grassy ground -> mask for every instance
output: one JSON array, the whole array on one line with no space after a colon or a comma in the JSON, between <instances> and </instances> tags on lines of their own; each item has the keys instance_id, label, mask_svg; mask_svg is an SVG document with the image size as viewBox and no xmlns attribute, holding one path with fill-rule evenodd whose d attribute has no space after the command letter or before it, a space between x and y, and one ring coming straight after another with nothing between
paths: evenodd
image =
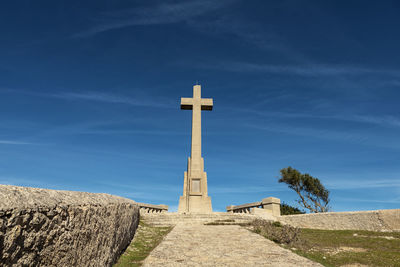
<instances>
[{"instance_id":1,"label":"grassy ground","mask_svg":"<svg viewBox=\"0 0 400 267\"><path fill-rule=\"evenodd\" d=\"M279 223L262 223L255 221L250 229L276 242L298 254L320 263L326 266L344 266L354 264L359 264L354 266L400 266L400 232L388 233L367 231L347 230L333 230L299 229L280 225ZM284 237L289 235L289 239Z\"/></svg>"},{"instance_id":2,"label":"grassy ground","mask_svg":"<svg viewBox=\"0 0 400 267\"><path fill-rule=\"evenodd\" d=\"M126 250L121 256L118 261L113 267L132 267L141 266L142 262L157 245L161 242L165 235L171 231L173 227L154 227L149 225L142 221L140 221L139 226L133 240Z\"/></svg>"},{"instance_id":3,"label":"grassy ground","mask_svg":"<svg viewBox=\"0 0 400 267\"><path fill-rule=\"evenodd\" d=\"M326 230L302 229L299 238L305 243L300 245L291 245L291 247L296 253L321 263L326 266L340 266L348 264L353 264L357 263L369 266L400 266L400 233L387 233L367 231L345 230Z\"/></svg>"}]
</instances>

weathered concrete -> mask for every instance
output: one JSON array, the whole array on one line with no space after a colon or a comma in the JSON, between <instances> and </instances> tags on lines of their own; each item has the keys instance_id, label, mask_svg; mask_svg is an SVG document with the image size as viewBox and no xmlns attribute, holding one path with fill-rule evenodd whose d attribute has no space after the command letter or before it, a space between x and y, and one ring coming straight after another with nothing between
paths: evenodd
<instances>
[{"instance_id":1,"label":"weathered concrete","mask_svg":"<svg viewBox=\"0 0 400 267\"><path fill-rule=\"evenodd\" d=\"M0 266L111 266L130 242L133 237L139 221L139 207L131 200L106 194L97 194L81 192L62 191L23 187L0 185Z\"/></svg>"},{"instance_id":2,"label":"weathered concrete","mask_svg":"<svg viewBox=\"0 0 400 267\"><path fill-rule=\"evenodd\" d=\"M184 174L184 180L183 195L180 197L178 209L178 213L212 213L212 208L211 199L208 195L207 180L207 175L204 169L204 160L201 155L201 110L212 110L213 106L213 100L211 99L201 98L201 86L196 84L193 88L193 98L181 98L181 109L185 109L192 110L192 130L191 151L191 155L188 159L188 163L187 170Z\"/></svg>"},{"instance_id":3,"label":"weathered concrete","mask_svg":"<svg viewBox=\"0 0 400 267\"><path fill-rule=\"evenodd\" d=\"M259 208L252 208L250 212L250 214L256 215L257 216L263 219L272 221L276 221L277 216L274 216L270 210L263 209Z\"/></svg>"},{"instance_id":4,"label":"weathered concrete","mask_svg":"<svg viewBox=\"0 0 400 267\"><path fill-rule=\"evenodd\" d=\"M263 209L268 211L269 212L274 216L279 216L281 215L280 208L280 199L273 197L263 198L262 203Z\"/></svg>"},{"instance_id":5,"label":"weathered concrete","mask_svg":"<svg viewBox=\"0 0 400 267\"><path fill-rule=\"evenodd\" d=\"M144 267L193 266L289 266L322 266L281 247L269 240L257 234L251 232L237 225L194 225L182 223L178 223L170 233L165 238L162 243L151 252L144 262Z\"/></svg>"},{"instance_id":6,"label":"weathered concrete","mask_svg":"<svg viewBox=\"0 0 400 267\"><path fill-rule=\"evenodd\" d=\"M280 213L280 199L273 197L267 197L269 198L265 198L261 201L250 203L243 204L239 205L231 205L226 207L227 212L232 213L240 213L265 214L269 214L274 217L282 215Z\"/></svg>"},{"instance_id":7,"label":"weathered concrete","mask_svg":"<svg viewBox=\"0 0 400 267\"><path fill-rule=\"evenodd\" d=\"M140 212L141 214L152 213L158 213L167 212L168 210L168 206L163 204L156 205L152 204L142 203L136 202L136 203L140 208Z\"/></svg>"},{"instance_id":8,"label":"weathered concrete","mask_svg":"<svg viewBox=\"0 0 400 267\"><path fill-rule=\"evenodd\" d=\"M391 210L359 211L355 212L332 212L311 214L289 215L277 217L278 221L302 228L308 228L332 230L360 230L383 231L400 231L400 209L393 209Z\"/></svg>"}]
</instances>

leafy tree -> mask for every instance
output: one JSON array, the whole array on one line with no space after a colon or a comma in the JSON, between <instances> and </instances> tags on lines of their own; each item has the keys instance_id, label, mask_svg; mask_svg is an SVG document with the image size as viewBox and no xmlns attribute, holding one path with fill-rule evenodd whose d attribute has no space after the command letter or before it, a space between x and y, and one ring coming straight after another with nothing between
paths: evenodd
<instances>
[{"instance_id":1,"label":"leafy tree","mask_svg":"<svg viewBox=\"0 0 400 267\"><path fill-rule=\"evenodd\" d=\"M281 215L287 215L300 214L304 214L305 212L301 210L296 207L294 207L283 202L282 202L280 206Z\"/></svg>"},{"instance_id":2,"label":"leafy tree","mask_svg":"<svg viewBox=\"0 0 400 267\"><path fill-rule=\"evenodd\" d=\"M288 167L280 170L281 176L279 180L280 183L286 183L288 187L292 189L297 193L300 198L297 202L305 208L315 213L323 212L327 212L330 208L328 205L330 200L329 197L329 191L323 186L318 178L313 177L308 174L302 174L297 170L291 167Z\"/></svg>"}]
</instances>

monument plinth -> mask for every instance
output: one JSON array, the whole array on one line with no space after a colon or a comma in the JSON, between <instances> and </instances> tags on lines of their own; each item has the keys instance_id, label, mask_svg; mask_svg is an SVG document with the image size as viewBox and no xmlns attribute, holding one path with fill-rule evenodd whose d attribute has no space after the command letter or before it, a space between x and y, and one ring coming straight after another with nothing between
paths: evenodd
<instances>
[{"instance_id":1,"label":"monument plinth","mask_svg":"<svg viewBox=\"0 0 400 267\"><path fill-rule=\"evenodd\" d=\"M188 160L187 171L184 172L184 178L183 195L180 197L178 209L178 213L211 213L212 211L211 199L208 195L207 186L207 175L204 171L204 160L201 155L201 110L212 110L213 106L213 100L208 98L201 98L201 86L196 84L193 88L193 98L181 98L181 109L192 110L192 129L191 154Z\"/></svg>"}]
</instances>

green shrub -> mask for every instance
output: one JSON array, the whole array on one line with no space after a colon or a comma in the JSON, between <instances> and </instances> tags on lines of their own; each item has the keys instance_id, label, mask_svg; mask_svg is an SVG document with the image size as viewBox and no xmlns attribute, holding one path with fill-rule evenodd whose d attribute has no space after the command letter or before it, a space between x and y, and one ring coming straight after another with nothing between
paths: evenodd
<instances>
[{"instance_id":1,"label":"green shrub","mask_svg":"<svg viewBox=\"0 0 400 267\"><path fill-rule=\"evenodd\" d=\"M253 230L254 232L264 236L269 239L277 243L289 245L300 242L299 236L300 232L300 229L287 225L283 225L279 222L273 222L259 219L255 219L252 223Z\"/></svg>"},{"instance_id":2,"label":"green shrub","mask_svg":"<svg viewBox=\"0 0 400 267\"><path fill-rule=\"evenodd\" d=\"M283 202L280 206L281 215L286 215L301 214L305 214L305 212L295 207L289 205Z\"/></svg>"}]
</instances>

